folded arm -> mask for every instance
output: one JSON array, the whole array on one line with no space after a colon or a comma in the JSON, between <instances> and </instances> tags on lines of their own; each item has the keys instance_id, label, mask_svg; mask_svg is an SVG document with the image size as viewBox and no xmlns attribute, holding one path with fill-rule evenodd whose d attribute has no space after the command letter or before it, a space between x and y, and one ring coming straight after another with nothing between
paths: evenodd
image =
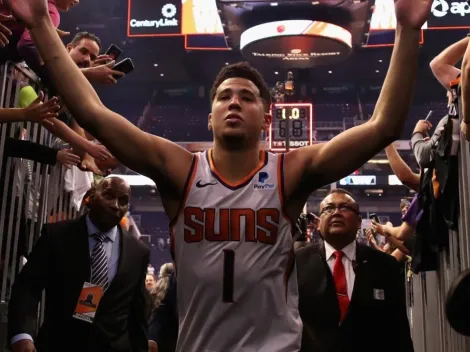
<instances>
[{"instance_id":1,"label":"folded arm","mask_svg":"<svg viewBox=\"0 0 470 352\"><path fill-rule=\"evenodd\" d=\"M371 158L400 136L402 129L407 118L415 84L418 60L419 36L419 31L398 26L397 30L396 41L389 69L379 98L371 120L364 124L350 129L342 133L328 142L321 144L299 149L290 153L286 157L286 164L292 159L291 167L301 168L304 172L303 180L312 190L340 179L346 176L360 167Z\"/></svg>"}]
</instances>

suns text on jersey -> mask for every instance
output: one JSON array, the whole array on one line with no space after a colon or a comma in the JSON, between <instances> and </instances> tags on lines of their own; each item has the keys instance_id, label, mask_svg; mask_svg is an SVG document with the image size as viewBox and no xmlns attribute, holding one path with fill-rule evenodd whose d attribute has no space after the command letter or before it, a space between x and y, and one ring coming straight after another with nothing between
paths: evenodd
<instances>
[{"instance_id":1,"label":"suns text on jersey","mask_svg":"<svg viewBox=\"0 0 470 352\"><path fill-rule=\"evenodd\" d=\"M259 242L265 244L271 245L275 244L277 239L280 219L280 211L275 208L264 208L256 210L247 208L223 209L192 207L187 206L184 210L184 240L188 243L200 242L204 239L208 241L240 241L243 235L246 242ZM242 227L243 223L245 228L242 235ZM214 228L218 222L219 228Z\"/></svg>"}]
</instances>

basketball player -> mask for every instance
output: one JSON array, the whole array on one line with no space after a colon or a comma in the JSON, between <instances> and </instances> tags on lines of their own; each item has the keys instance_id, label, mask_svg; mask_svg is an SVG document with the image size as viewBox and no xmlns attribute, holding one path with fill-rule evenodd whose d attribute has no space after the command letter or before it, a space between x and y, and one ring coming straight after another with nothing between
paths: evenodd
<instances>
[{"instance_id":1,"label":"basketball player","mask_svg":"<svg viewBox=\"0 0 470 352\"><path fill-rule=\"evenodd\" d=\"M301 148L283 155L259 150L260 132L267 130L271 122L269 90L257 71L243 63L224 67L215 80L211 95L212 108L208 118L208 126L214 133L214 147L207 152L194 154L165 139L142 132L124 118L106 108L84 76L70 58L47 15L47 0L10 0L15 15L28 25L38 48L72 114L84 128L99 139L126 166L155 180L172 227L172 247L178 278L178 303L179 325L178 351L294 352L299 350L302 328L297 309L297 289L291 238L291 219L297 219L310 193L317 188L338 180L354 171L399 136L407 116L417 71L419 30L429 14L432 0L395 0L398 23L395 47L386 79L373 116L367 123L344 132L327 143Z\"/></svg>"}]
</instances>

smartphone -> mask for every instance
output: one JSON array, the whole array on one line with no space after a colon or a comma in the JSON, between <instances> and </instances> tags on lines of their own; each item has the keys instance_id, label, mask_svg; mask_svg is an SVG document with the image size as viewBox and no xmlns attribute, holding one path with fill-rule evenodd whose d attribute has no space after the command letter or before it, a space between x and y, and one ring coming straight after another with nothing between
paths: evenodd
<instances>
[{"instance_id":1,"label":"smartphone","mask_svg":"<svg viewBox=\"0 0 470 352\"><path fill-rule=\"evenodd\" d=\"M380 224L380 221L376 213L370 213L369 218L369 219L373 220L378 223Z\"/></svg>"},{"instance_id":2,"label":"smartphone","mask_svg":"<svg viewBox=\"0 0 470 352\"><path fill-rule=\"evenodd\" d=\"M126 58L116 64L113 68L113 70L119 71L124 73L127 74L134 70L134 65L131 59L130 58ZM122 77L115 76L116 79L118 79Z\"/></svg>"},{"instance_id":3,"label":"smartphone","mask_svg":"<svg viewBox=\"0 0 470 352\"><path fill-rule=\"evenodd\" d=\"M123 51L122 49L113 44L111 44L107 51L104 54L110 56L113 60L117 60Z\"/></svg>"}]
</instances>

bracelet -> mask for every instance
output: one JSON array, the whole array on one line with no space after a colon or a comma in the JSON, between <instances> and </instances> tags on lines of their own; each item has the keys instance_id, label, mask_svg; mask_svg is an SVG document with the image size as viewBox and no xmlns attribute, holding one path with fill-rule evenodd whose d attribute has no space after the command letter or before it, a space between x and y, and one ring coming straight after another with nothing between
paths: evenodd
<instances>
[{"instance_id":1,"label":"bracelet","mask_svg":"<svg viewBox=\"0 0 470 352\"><path fill-rule=\"evenodd\" d=\"M424 139L423 133L419 131L416 131L415 133L414 131L411 137L412 139L415 134L420 134L423 139Z\"/></svg>"}]
</instances>

